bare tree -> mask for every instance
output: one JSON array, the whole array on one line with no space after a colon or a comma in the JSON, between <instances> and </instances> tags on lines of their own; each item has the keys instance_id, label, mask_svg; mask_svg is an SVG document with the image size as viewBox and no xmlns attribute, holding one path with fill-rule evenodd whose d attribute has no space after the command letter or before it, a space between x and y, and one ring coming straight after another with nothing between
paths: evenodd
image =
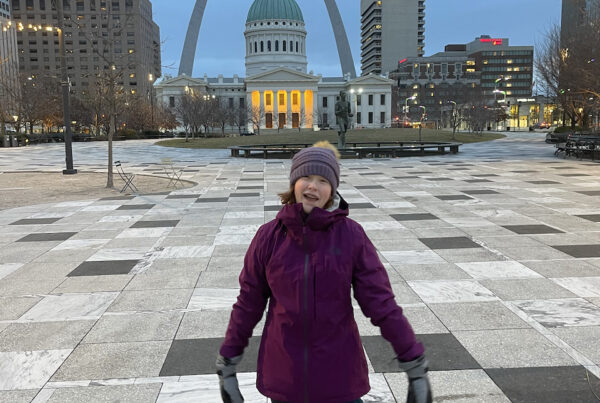
<instances>
[{"instance_id":1,"label":"bare tree","mask_svg":"<svg viewBox=\"0 0 600 403\"><path fill-rule=\"evenodd\" d=\"M264 112L259 105L252 105L248 107L248 118L250 123L252 123L253 127L256 131L256 135L260 135L260 126L264 120L265 116Z\"/></svg>"},{"instance_id":2,"label":"bare tree","mask_svg":"<svg viewBox=\"0 0 600 403\"><path fill-rule=\"evenodd\" d=\"M563 125L568 116L572 126L588 127L590 123L588 118L591 113L597 110L597 104L600 99L600 64L598 42L600 38L600 20L591 18L571 30L569 37L561 37L560 28L557 24L548 29L543 42L538 47L538 51L535 62L538 79L538 84L546 95L555 99L560 103L564 112Z\"/></svg>"},{"instance_id":3,"label":"bare tree","mask_svg":"<svg viewBox=\"0 0 600 403\"><path fill-rule=\"evenodd\" d=\"M230 118L230 125L237 128L239 134L242 134L242 129L246 127L248 122L248 112L246 108L242 108L238 106L231 111Z\"/></svg>"}]
</instances>

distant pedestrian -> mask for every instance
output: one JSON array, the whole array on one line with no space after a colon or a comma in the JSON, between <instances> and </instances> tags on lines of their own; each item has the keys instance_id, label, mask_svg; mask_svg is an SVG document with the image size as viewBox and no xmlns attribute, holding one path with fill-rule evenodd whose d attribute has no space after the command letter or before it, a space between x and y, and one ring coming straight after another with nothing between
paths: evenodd
<instances>
[{"instance_id":1,"label":"distant pedestrian","mask_svg":"<svg viewBox=\"0 0 600 403\"><path fill-rule=\"evenodd\" d=\"M289 190L279 195L284 206L275 219L260 227L246 254L240 278L240 293L233 308L225 340L220 349L216 364L223 402L243 403L236 376L236 368L255 326L259 322L268 303L268 311L263 331L257 363L257 389L274 402L303 403L334 403L357 402L370 390L367 365L352 305L352 291L363 312L381 331L382 336L392 344L401 369L407 372L409 383L408 401L412 403L429 403L432 399L427 373L428 366L423 347L416 339L410 324L395 301L386 270L378 257L375 249L361 226L348 217L348 205L336 191L339 184L339 167L335 148L325 141L296 153L292 161Z\"/></svg>"}]
</instances>

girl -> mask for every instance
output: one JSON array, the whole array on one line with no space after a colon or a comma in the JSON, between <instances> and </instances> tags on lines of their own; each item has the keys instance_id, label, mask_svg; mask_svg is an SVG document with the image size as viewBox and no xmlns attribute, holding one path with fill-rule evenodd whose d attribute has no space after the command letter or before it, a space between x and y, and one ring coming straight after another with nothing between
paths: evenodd
<instances>
[{"instance_id":1,"label":"girl","mask_svg":"<svg viewBox=\"0 0 600 403\"><path fill-rule=\"evenodd\" d=\"M408 402L431 403L431 395L423 346L416 340L412 328L395 301L386 271L378 258L376 250L360 225L348 217L348 205L336 192L339 182L339 168L336 149L326 141L297 152L292 161L289 190L279 195L284 206L275 219L259 228L246 254L240 278L240 293L233 308L225 340L220 349L216 364L223 402L244 402L238 386L235 367L240 361L253 329L260 320L268 302L269 307L260 345L257 367L257 389L276 403L330 403L361 402L360 398L370 390L367 365L351 302L352 291L363 312L381 331L382 336L392 344L402 370L406 371L409 379Z\"/></svg>"}]
</instances>

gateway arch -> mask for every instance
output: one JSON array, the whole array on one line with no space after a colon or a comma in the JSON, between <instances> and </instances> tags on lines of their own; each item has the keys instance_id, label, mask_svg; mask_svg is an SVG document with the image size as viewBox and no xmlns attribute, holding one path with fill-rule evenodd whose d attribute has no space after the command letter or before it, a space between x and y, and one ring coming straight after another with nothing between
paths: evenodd
<instances>
[{"instance_id":1,"label":"gateway arch","mask_svg":"<svg viewBox=\"0 0 600 403\"><path fill-rule=\"evenodd\" d=\"M324 0L330 19L335 38L343 75L350 74L350 78L356 78L356 72L347 36L340 13L335 0ZM199 33L203 16L206 6L207 0L196 0L189 24L180 61L180 65L178 75L186 74L188 76L192 77L193 66Z\"/></svg>"}]
</instances>

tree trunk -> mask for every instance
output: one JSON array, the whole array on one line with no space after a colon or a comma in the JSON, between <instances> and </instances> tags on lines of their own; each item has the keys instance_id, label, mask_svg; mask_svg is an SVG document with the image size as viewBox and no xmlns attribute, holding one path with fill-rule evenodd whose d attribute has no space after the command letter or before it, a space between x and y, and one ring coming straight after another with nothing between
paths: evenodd
<instances>
[{"instance_id":1,"label":"tree trunk","mask_svg":"<svg viewBox=\"0 0 600 403\"><path fill-rule=\"evenodd\" d=\"M115 132L116 128L116 117L113 112L110 117L110 122L108 136L108 167L107 165L108 171L107 183L106 188L114 188L113 177L113 151L112 146L113 136Z\"/></svg>"}]
</instances>

